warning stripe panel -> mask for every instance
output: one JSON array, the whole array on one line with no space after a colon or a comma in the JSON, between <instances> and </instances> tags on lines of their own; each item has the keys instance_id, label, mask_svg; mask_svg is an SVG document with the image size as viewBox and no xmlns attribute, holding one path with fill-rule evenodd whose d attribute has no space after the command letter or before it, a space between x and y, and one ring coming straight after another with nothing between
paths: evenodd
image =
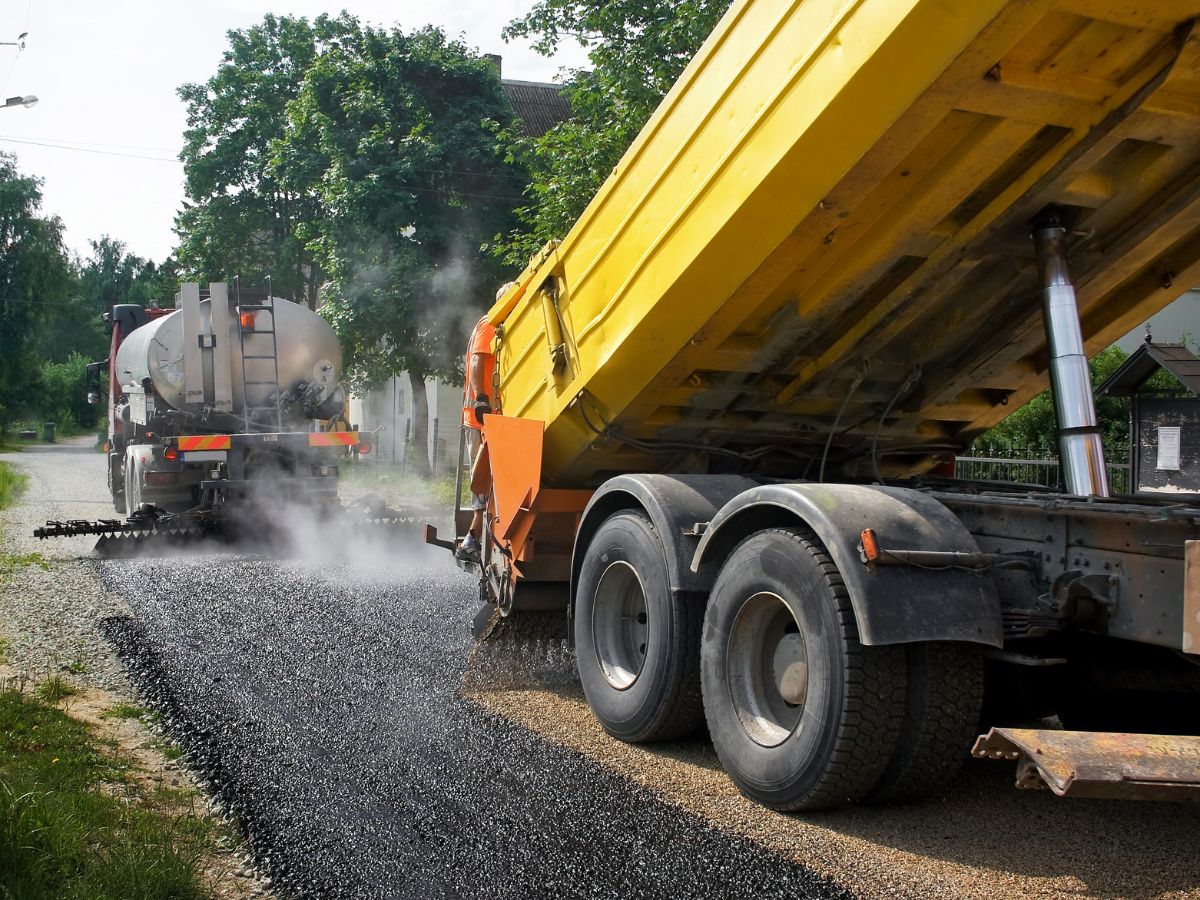
<instances>
[{"instance_id":1,"label":"warning stripe panel","mask_svg":"<svg viewBox=\"0 0 1200 900\"><path fill-rule=\"evenodd\" d=\"M353 446L358 443L358 433L354 431L339 431L335 432L315 432L309 434L309 445L316 447L343 446Z\"/></svg>"},{"instance_id":2,"label":"warning stripe panel","mask_svg":"<svg viewBox=\"0 0 1200 900\"><path fill-rule=\"evenodd\" d=\"M198 435L194 436L180 436L177 440L178 449L182 451L209 450L225 450L230 449L232 438L228 435Z\"/></svg>"}]
</instances>

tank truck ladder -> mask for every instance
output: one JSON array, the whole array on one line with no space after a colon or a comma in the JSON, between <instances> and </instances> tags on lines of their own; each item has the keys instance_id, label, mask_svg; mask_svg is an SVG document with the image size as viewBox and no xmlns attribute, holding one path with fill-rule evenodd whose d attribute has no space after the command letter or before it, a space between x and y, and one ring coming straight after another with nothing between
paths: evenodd
<instances>
[{"instance_id":1,"label":"tank truck ladder","mask_svg":"<svg viewBox=\"0 0 1200 900\"><path fill-rule=\"evenodd\" d=\"M251 431L251 422L261 414L270 414L266 419L272 423L276 431L282 431L282 415L278 398L279 384L278 351L276 331L276 316L273 297L269 289L262 303L241 305L239 292L239 334L241 347L242 371L244 388L243 409L246 432ZM251 404L252 387L272 386L276 393L276 401L272 404ZM266 349L254 346L264 344L267 336L270 341L270 352L247 352L251 349ZM250 379L248 370L257 367L259 376L266 375L269 366L269 378ZM258 327L263 313L269 316L269 328ZM260 339L248 342L248 337ZM253 362L255 366L247 366L248 361Z\"/></svg>"}]
</instances>

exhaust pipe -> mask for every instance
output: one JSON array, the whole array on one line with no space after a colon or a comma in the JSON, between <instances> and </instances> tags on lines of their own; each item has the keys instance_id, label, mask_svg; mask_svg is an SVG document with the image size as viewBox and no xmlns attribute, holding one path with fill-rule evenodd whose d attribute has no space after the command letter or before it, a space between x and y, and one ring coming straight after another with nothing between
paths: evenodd
<instances>
[{"instance_id":1,"label":"exhaust pipe","mask_svg":"<svg viewBox=\"0 0 1200 900\"><path fill-rule=\"evenodd\" d=\"M1047 217L1036 223L1033 236L1043 293L1043 314L1047 340L1051 386L1059 437L1061 469L1067 493L1083 496L1109 497L1109 491L1101 435L1097 422L1087 359L1085 354L1075 292L1069 274L1065 242L1066 229L1060 225L1057 217Z\"/></svg>"}]
</instances>

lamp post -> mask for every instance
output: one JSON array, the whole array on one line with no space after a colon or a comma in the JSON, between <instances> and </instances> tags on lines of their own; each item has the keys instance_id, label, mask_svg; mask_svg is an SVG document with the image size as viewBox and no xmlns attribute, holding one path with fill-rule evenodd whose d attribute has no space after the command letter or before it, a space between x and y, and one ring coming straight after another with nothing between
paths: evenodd
<instances>
[{"instance_id":1,"label":"lamp post","mask_svg":"<svg viewBox=\"0 0 1200 900\"><path fill-rule=\"evenodd\" d=\"M38 98L34 95L25 95L7 98L4 103L3 108L7 108L21 106L28 108L37 104Z\"/></svg>"}]
</instances>

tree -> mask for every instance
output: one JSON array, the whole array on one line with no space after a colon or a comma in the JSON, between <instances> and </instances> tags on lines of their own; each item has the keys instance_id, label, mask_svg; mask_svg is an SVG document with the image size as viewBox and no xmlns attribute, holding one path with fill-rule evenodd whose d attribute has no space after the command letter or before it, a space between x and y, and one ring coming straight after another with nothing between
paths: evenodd
<instances>
[{"instance_id":1,"label":"tree","mask_svg":"<svg viewBox=\"0 0 1200 900\"><path fill-rule=\"evenodd\" d=\"M973 442L979 449L997 445L1023 449L1058 450L1057 423L1051 392L1046 389ZM1106 450L1129 445L1129 402L1124 398L1097 395L1095 399L1097 416ZM1089 367L1093 391L1113 374L1128 359L1128 354L1115 345L1096 354L1089 362Z\"/></svg>"},{"instance_id":2,"label":"tree","mask_svg":"<svg viewBox=\"0 0 1200 900\"><path fill-rule=\"evenodd\" d=\"M317 173L324 214L297 229L328 279L322 293L323 311L340 334L350 383L359 387L407 370L414 394L414 446L424 449L427 436L426 376L461 379L461 353L471 324L488 304L501 275L487 251L488 238L512 224L512 208L519 199L495 133L512 118L493 65L432 27L413 32L369 28L328 48L313 62L289 111L290 127L275 156L278 177L288 190L295 190ZM427 468L428 460L421 451L415 464Z\"/></svg>"},{"instance_id":3,"label":"tree","mask_svg":"<svg viewBox=\"0 0 1200 900\"><path fill-rule=\"evenodd\" d=\"M270 277L273 293L316 307L317 290L324 276L305 243L297 234L299 224L320 218L321 210L313 184L294 172L284 172L273 148L287 128L287 103L297 97L304 77L323 49L357 33L359 23L344 12L339 18L321 16L311 23L306 18L266 15L260 25L227 34L230 44L215 75L203 84L184 84L177 93L187 104L187 127L183 152L187 201L176 219L179 265L200 281L239 279L258 285Z\"/></svg>"},{"instance_id":4,"label":"tree","mask_svg":"<svg viewBox=\"0 0 1200 900\"><path fill-rule=\"evenodd\" d=\"M548 240L562 237L571 227L730 4L730 0L611 0L602 4L586 0L539 0L528 14L508 25L503 36L532 38L534 49L550 57L565 40L575 40L587 49L592 71L576 70L566 91L574 117L556 126L540 138L517 141L513 156L528 168L532 179L527 194L532 202L517 211L522 228L508 234L496 251L510 264L522 269L532 254Z\"/></svg>"},{"instance_id":5,"label":"tree","mask_svg":"<svg viewBox=\"0 0 1200 900\"><path fill-rule=\"evenodd\" d=\"M97 241L91 241L92 255L86 259L74 261L69 295L63 302L47 309L38 345L39 355L45 360L61 363L75 356L92 360L101 359L106 355L109 337L101 316L117 304L134 304L147 306L156 301L166 305L176 289L174 272L169 261L161 267L128 251L121 241L104 236Z\"/></svg>"},{"instance_id":6,"label":"tree","mask_svg":"<svg viewBox=\"0 0 1200 900\"><path fill-rule=\"evenodd\" d=\"M38 380L38 343L47 311L67 303L71 272L62 241L62 224L56 217L44 218L39 215L41 200L41 180L19 174L12 156L0 153L0 432L4 431L14 415L29 408Z\"/></svg>"}]
</instances>

